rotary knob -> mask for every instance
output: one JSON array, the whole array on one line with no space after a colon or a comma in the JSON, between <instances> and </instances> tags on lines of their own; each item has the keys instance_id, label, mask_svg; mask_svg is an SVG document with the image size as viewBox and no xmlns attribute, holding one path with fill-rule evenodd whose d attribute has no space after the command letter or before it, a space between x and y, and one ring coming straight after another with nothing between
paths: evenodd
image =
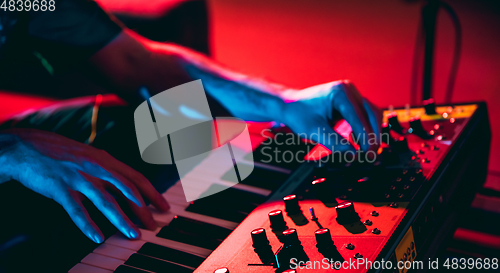
<instances>
[{"instance_id":1,"label":"rotary knob","mask_svg":"<svg viewBox=\"0 0 500 273\"><path fill-rule=\"evenodd\" d=\"M431 99L425 100L424 99L423 103L426 115L432 115L436 114L436 107L434 99L430 98Z\"/></svg>"},{"instance_id":2,"label":"rotary knob","mask_svg":"<svg viewBox=\"0 0 500 273\"><path fill-rule=\"evenodd\" d=\"M264 228L257 228L259 229L254 229L251 233L252 242L253 242L252 246L256 249L269 246L269 242Z\"/></svg>"},{"instance_id":3,"label":"rotary knob","mask_svg":"<svg viewBox=\"0 0 500 273\"><path fill-rule=\"evenodd\" d=\"M298 237L298 235L296 229L288 229L282 232L282 233L284 237L284 242L285 248L289 248L297 246L301 246L301 243Z\"/></svg>"},{"instance_id":4,"label":"rotary knob","mask_svg":"<svg viewBox=\"0 0 500 273\"><path fill-rule=\"evenodd\" d=\"M285 221L284 220L283 215L281 210L274 210L268 213L268 215L270 220L270 224L273 231L273 232L286 230L287 229L287 225Z\"/></svg>"},{"instance_id":5,"label":"rotary knob","mask_svg":"<svg viewBox=\"0 0 500 273\"><path fill-rule=\"evenodd\" d=\"M345 224L354 222L360 219L358 215L355 211L354 204L351 202L345 202L335 207L336 208L337 216L337 222L340 224Z\"/></svg>"},{"instance_id":6,"label":"rotary knob","mask_svg":"<svg viewBox=\"0 0 500 273\"><path fill-rule=\"evenodd\" d=\"M298 197L295 195L288 195L283 198L285 204L286 212L290 214L296 214L300 212L301 210L298 201Z\"/></svg>"},{"instance_id":7,"label":"rotary knob","mask_svg":"<svg viewBox=\"0 0 500 273\"><path fill-rule=\"evenodd\" d=\"M315 231L315 234L317 245L316 245L318 249L326 249L331 247L335 244L334 243L331 236L330 230L327 228L323 228Z\"/></svg>"}]
</instances>

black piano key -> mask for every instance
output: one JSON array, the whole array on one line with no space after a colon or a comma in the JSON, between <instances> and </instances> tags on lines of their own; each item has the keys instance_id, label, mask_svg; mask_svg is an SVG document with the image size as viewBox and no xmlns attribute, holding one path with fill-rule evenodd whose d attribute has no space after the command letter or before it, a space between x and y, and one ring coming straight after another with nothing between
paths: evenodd
<instances>
[{"instance_id":1,"label":"black piano key","mask_svg":"<svg viewBox=\"0 0 500 273\"><path fill-rule=\"evenodd\" d=\"M154 272L167 272L186 273L190 273L194 271L194 270L166 261L142 255L143 254L132 254L129 258L125 263L127 265Z\"/></svg>"},{"instance_id":2,"label":"black piano key","mask_svg":"<svg viewBox=\"0 0 500 273\"><path fill-rule=\"evenodd\" d=\"M286 156L284 155L287 154L292 153L292 155L297 155L299 151L307 152L307 151L312 149L313 145L302 142L296 135L285 133L278 133L271 141L267 140L260 145L253 153L253 160L260 163L292 170L296 168L301 164L298 160L289 161L290 155ZM245 159L250 159L248 155ZM305 157L305 153L302 153Z\"/></svg>"},{"instance_id":3,"label":"black piano key","mask_svg":"<svg viewBox=\"0 0 500 273\"><path fill-rule=\"evenodd\" d=\"M113 271L115 272L113 273L147 273L149 272L141 269L135 268L125 265L121 265Z\"/></svg>"},{"instance_id":4,"label":"black piano key","mask_svg":"<svg viewBox=\"0 0 500 273\"><path fill-rule=\"evenodd\" d=\"M214 184L206 191L207 194L211 193L206 197L200 199L196 201L210 200L211 201L216 199L218 200L233 201L237 201L259 205L267 199L264 196L250 192L233 188L228 188L225 186ZM217 194L210 194L215 192Z\"/></svg>"},{"instance_id":5,"label":"black piano key","mask_svg":"<svg viewBox=\"0 0 500 273\"><path fill-rule=\"evenodd\" d=\"M194 203L189 206L185 210L192 212L217 218L238 223L241 222L248 216L249 212L242 211L233 209L230 208L231 204L226 204L224 205L218 204L209 205L197 203L199 204ZM228 206L230 207L223 207Z\"/></svg>"},{"instance_id":6,"label":"black piano key","mask_svg":"<svg viewBox=\"0 0 500 273\"><path fill-rule=\"evenodd\" d=\"M148 242L139 249L137 253L157 258L164 260L173 262L177 263L191 267L196 268L204 261L204 258L188 253L173 249L163 246Z\"/></svg>"},{"instance_id":7,"label":"black piano key","mask_svg":"<svg viewBox=\"0 0 500 273\"><path fill-rule=\"evenodd\" d=\"M204 236L210 236L222 240L226 238L230 234L232 230L222 227L193 219L180 216L175 216L175 217L168 226L168 227L177 229L181 229L187 231L200 234Z\"/></svg>"},{"instance_id":8,"label":"black piano key","mask_svg":"<svg viewBox=\"0 0 500 273\"><path fill-rule=\"evenodd\" d=\"M226 188L220 185L212 185L207 191L207 193L217 192L216 194L197 200L191 203L186 209L188 211L235 222L240 222L253 210L259 205L265 201L266 197L254 193L232 188ZM226 190L219 191L224 188Z\"/></svg>"},{"instance_id":9,"label":"black piano key","mask_svg":"<svg viewBox=\"0 0 500 273\"><path fill-rule=\"evenodd\" d=\"M230 234L231 230L210 224L180 216L176 216L168 226L163 227L157 235L159 237L184 243L208 249L213 250Z\"/></svg>"},{"instance_id":10,"label":"black piano key","mask_svg":"<svg viewBox=\"0 0 500 273\"><path fill-rule=\"evenodd\" d=\"M254 166L253 170L249 176L241 181L242 184L244 184L266 189L270 190L274 190L278 188L286 179L288 175L284 173L271 170ZM231 176L232 170L225 174L222 178L223 180L230 181L234 182ZM242 169L251 169L252 167L247 164L239 164L238 168L241 173Z\"/></svg>"}]
</instances>

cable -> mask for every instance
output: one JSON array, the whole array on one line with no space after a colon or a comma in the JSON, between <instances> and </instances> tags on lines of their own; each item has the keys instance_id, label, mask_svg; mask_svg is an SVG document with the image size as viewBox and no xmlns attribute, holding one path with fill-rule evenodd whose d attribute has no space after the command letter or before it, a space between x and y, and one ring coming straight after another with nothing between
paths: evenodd
<instances>
[{"instance_id":1,"label":"cable","mask_svg":"<svg viewBox=\"0 0 500 273\"><path fill-rule=\"evenodd\" d=\"M455 29L455 42L453 58L447 85L445 96L445 103L450 103L452 99L454 88L455 83L459 65L462 47L462 31L460 21L457 14L449 4L442 2L441 1L441 5L451 18Z\"/></svg>"},{"instance_id":2,"label":"cable","mask_svg":"<svg viewBox=\"0 0 500 273\"><path fill-rule=\"evenodd\" d=\"M442 8L450 15L455 31L455 41L453 57L445 93L445 103L451 103L458 70L462 47L462 31L460 21L457 14L449 4L440 1L440 8ZM420 104L418 101L418 96L419 92L417 91L419 86L418 82L420 74L422 52L423 52L424 41L423 20L421 15L420 18L417 34L413 56L410 89L410 105L416 105Z\"/></svg>"},{"instance_id":3,"label":"cable","mask_svg":"<svg viewBox=\"0 0 500 273\"><path fill-rule=\"evenodd\" d=\"M422 16L420 16L417 33L415 45L413 54L412 67L412 71L410 87L410 105L414 106L419 104L418 101L418 81L420 73L419 73L421 66L421 59L423 51L422 52L423 46L423 25Z\"/></svg>"}]
</instances>

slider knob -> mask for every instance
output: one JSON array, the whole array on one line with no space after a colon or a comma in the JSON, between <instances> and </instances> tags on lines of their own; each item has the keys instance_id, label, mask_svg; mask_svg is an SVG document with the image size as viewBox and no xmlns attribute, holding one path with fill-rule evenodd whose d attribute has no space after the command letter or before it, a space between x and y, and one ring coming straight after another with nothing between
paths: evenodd
<instances>
[{"instance_id":1,"label":"slider knob","mask_svg":"<svg viewBox=\"0 0 500 273\"><path fill-rule=\"evenodd\" d=\"M357 213L355 212L354 205L352 202L345 202L335 207L336 208L337 216L337 222L340 224L345 224L354 222L360 219Z\"/></svg>"},{"instance_id":2,"label":"slider knob","mask_svg":"<svg viewBox=\"0 0 500 273\"><path fill-rule=\"evenodd\" d=\"M270 220L270 224L273 231L273 232L286 230L287 229L287 225L285 221L284 220L283 215L281 210L274 210L268 213L268 215Z\"/></svg>"},{"instance_id":3,"label":"slider knob","mask_svg":"<svg viewBox=\"0 0 500 273\"><path fill-rule=\"evenodd\" d=\"M334 245L334 243L331 236L330 230L327 228L323 228L315 231L315 234L317 245L316 245L318 249L321 249L328 248Z\"/></svg>"},{"instance_id":4,"label":"slider knob","mask_svg":"<svg viewBox=\"0 0 500 273\"><path fill-rule=\"evenodd\" d=\"M299 205L297 196L295 195L288 195L283 198L285 204L286 212L290 214L295 214L300 212L301 210Z\"/></svg>"}]
</instances>

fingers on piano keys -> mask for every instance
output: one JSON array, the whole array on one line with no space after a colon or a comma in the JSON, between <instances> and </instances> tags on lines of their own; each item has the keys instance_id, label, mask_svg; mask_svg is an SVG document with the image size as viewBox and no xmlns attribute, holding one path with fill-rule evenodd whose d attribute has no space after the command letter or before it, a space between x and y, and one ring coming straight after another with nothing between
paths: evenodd
<instances>
[{"instance_id":1,"label":"fingers on piano keys","mask_svg":"<svg viewBox=\"0 0 500 273\"><path fill-rule=\"evenodd\" d=\"M212 171L207 170L205 175L198 171L199 179L210 179L214 182L207 191L219 193L188 203L185 198L182 184L178 182L163 194L172 207L168 213L159 213L153 209L153 216L160 226L155 232L141 229L142 237L138 240L129 240L120 234L116 234L109 238L68 272L73 273L91 272L100 273L117 272L121 273L168 272L193 272L204 260L230 233L250 212L265 201L269 195L281 185L288 177L290 171L273 165L257 164L250 176L233 187L220 191L217 187L227 187L229 183L235 183L224 177L214 177ZM246 166L240 163L239 167Z\"/></svg>"}]
</instances>

